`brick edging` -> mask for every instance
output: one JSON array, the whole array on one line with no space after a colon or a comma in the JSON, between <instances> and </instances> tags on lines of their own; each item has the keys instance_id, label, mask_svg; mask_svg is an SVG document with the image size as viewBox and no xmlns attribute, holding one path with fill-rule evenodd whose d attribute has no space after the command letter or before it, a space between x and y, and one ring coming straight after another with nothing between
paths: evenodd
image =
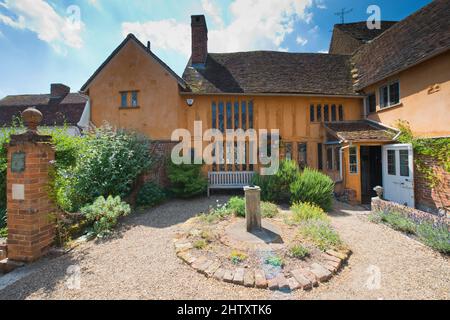
<instances>
[{"instance_id":1,"label":"brick edging","mask_svg":"<svg viewBox=\"0 0 450 320\"><path fill-rule=\"evenodd\" d=\"M316 286L320 283L329 281L344 265L352 253L351 250L328 250L320 255L327 262L317 263L311 263L307 268L298 268L289 272L288 278L282 273L278 274L274 279L267 276L263 269L249 269L238 267L231 269L224 268L218 259L212 259L205 256L201 256L197 258L192 254L193 249L193 245L186 236L174 240L174 247L178 258L198 272L209 278L213 278L217 280L242 286L261 289L294 291L299 289L308 290Z\"/></svg>"}]
</instances>

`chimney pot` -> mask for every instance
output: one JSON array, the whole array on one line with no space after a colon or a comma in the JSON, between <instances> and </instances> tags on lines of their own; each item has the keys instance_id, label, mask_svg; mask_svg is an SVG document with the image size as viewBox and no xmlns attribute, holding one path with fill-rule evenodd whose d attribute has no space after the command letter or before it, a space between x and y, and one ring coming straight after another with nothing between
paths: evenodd
<instances>
[{"instance_id":1,"label":"chimney pot","mask_svg":"<svg viewBox=\"0 0 450 320\"><path fill-rule=\"evenodd\" d=\"M51 97L54 98L63 98L69 94L70 92L70 87L67 86L63 84L62 84L55 83L51 84Z\"/></svg>"},{"instance_id":2,"label":"chimney pot","mask_svg":"<svg viewBox=\"0 0 450 320\"><path fill-rule=\"evenodd\" d=\"M192 65L205 65L208 53L208 31L205 16L203 15L191 15L192 40Z\"/></svg>"}]
</instances>

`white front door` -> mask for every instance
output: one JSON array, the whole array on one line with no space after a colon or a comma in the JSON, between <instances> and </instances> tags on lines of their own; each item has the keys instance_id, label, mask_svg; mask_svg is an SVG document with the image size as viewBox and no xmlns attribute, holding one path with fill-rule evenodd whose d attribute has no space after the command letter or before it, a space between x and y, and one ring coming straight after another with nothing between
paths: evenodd
<instances>
[{"instance_id":1,"label":"white front door","mask_svg":"<svg viewBox=\"0 0 450 320\"><path fill-rule=\"evenodd\" d=\"M383 176L384 198L390 201L396 202L410 207L414 207L414 190L413 149L411 144L394 144L383 146Z\"/></svg>"}]
</instances>

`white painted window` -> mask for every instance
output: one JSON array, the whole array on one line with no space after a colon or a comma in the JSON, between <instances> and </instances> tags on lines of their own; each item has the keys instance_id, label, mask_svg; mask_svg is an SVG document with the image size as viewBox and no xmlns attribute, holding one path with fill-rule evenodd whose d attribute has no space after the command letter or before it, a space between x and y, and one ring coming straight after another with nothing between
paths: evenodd
<instances>
[{"instance_id":1,"label":"white painted window","mask_svg":"<svg viewBox=\"0 0 450 320\"><path fill-rule=\"evenodd\" d=\"M400 88L399 81L395 81L391 83L380 88L380 107L383 108L395 105L399 103L400 101Z\"/></svg>"},{"instance_id":2,"label":"white painted window","mask_svg":"<svg viewBox=\"0 0 450 320\"><path fill-rule=\"evenodd\" d=\"M358 173L358 160L357 147L350 147L349 150L349 171L354 174Z\"/></svg>"}]
</instances>

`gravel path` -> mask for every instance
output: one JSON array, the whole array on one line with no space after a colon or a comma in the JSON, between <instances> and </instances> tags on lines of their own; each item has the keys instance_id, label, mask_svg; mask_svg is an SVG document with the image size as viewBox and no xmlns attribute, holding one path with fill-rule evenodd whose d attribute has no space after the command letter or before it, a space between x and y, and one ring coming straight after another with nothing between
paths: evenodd
<instances>
[{"instance_id":1,"label":"gravel path","mask_svg":"<svg viewBox=\"0 0 450 320\"><path fill-rule=\"evenodd\" d=\"M173 248L172 239L182 223L197 213L206 210L218 198L223 202L226 197L215 197L210 200L202 199L187 201L173 201L151 210L145 214L137 214L127 219L120 235L116 238L105 242L84 244L68 254L45 263L34 273L25 277L0 291L0 299L450 299L450 266L448 258L443 257L417 242L384 226L376 225L367 221L366 212L361 208L337 204L332 217L333 224L354 252L350 259L346 268L329 282L309 292L298 292L290 294L245 288L207 279L184 264L176 257ZM67 283L71 276L67 274L68 266L79 266L81 273L80 289L69 289Z\"/></svg>"}]
</instances>

